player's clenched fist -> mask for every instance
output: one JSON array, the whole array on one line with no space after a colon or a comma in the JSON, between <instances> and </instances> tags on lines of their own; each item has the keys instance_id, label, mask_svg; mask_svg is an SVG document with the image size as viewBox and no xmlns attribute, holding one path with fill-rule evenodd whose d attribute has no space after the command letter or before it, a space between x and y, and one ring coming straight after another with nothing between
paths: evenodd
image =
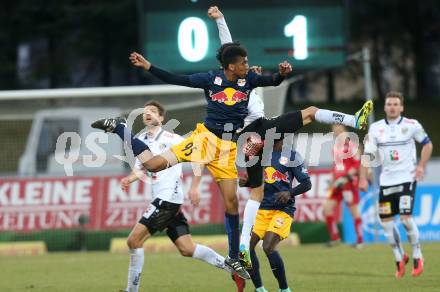
<instances>
[{"instance_id":1,"label":"player's clenched fist","mask_svg":"<svg viewBox=\"0 0 440 292\"><path fill-rule=\"evenodd\" d=\"M218 8L217 6L211 6L208 10L208 16L213 19L217 19L222 18L224 17L222 13Z\"/></svg>"},{"instance_id":2,"label":"player's clenched fist","mask_svg":"<svg viewBox=\"0 0 440 292\"><path fill-rule=\"evenodd\" d=\"M151 63L148 61L141 55L138 53L134 52L132 53L131 53L129 58L131 62L134 66L144 68L145 70L149 70L151 66Z\"/></svg>"},{"instance_id":3,"label":"player's clenched fist","mask_svg":"<svg viewBox=\"0 0 440 292\"><path fill-rule=\"evenodd\" d=\"M279 71L280 75L285 76L287 76L291 71L292 73L292 68L291 64L286 61L283 61L285 62L279 64Z\"/></svg>"},{"instance_id":4,"label":"player's clenched fist","mask_svg":"<svg viewBox=\"0 0 440 292\"><path fill-rule=\"evenodd\" d=\"M121 189L125 192L129 191L128 190L128 188L130 184L130 180L126 177L123 177L125 178L121 179L120 183Z\"/></svg>"}]
</instances>

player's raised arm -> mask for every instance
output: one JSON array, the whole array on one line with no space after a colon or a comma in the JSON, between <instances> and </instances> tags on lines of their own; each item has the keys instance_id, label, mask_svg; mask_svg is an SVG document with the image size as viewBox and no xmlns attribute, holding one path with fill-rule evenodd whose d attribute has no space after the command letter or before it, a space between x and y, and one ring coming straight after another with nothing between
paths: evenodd
<instances>
[{"instance_id":1,"label":"player's raised arm","mask_svg":"<svg viewBox=\"0 0 440 292\"><path fill-rule=\"evenodd\" d=\"M170 84L179 85L189 87L200 88L204 88L208 82L209 74L207 73L198 73L190 75L180 75L172 73L152 65L150 62L138 53L134 52L131 53L129 58L132 64L137 67L145 69L158 78L163 81Z\"/></svg>"},{"instance_id":2,"label":"player's raised arm","mask_svg":"<svg viewBox=\"0 0 440 292\"><path fill-rule=\"evenodd\" d=\"M223 14L219 9L217 6L213 6L208 9L208 15L210 18L215 20L219 31L219 37L222 45L226 43L231 43L232 41L232 37L231 35L228 27Z\"/></svg>"},{"instance_id":3,"label":"player's raised arm","mask_svg":"<svg viewBox=\"0 0 440 292\"><path fill-rule=\"evenodd\" d=\"M292 68L291 64L286 61L283 61L285 62L279 64L279 71L271 76L263 76L250 71L250 74L254 74L254 75L251 79L251 83L252 87L254 87L277 86L281 83L288 74L292 72Z\"/></svg>"}]
</instances>

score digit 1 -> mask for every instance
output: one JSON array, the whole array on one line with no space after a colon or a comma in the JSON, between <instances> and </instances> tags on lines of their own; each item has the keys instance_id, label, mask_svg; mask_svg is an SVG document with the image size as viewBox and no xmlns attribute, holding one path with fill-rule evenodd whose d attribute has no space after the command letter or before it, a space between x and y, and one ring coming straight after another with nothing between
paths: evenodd
<instances>
[{"instance_id":1,"label":"score digit 1","mask_svg":"<svg viewBox=\"0 0 440 292\"><path fill-rule=\"evenodd\" d=\"M293 44L294 58L298 60L302 60L307 59L308 55L307 32L307 18L302 15L298 15L293 18L291 22L287 24L284 28L284 35L287 37L293 37Z\"/></svg>"}]
</instances>

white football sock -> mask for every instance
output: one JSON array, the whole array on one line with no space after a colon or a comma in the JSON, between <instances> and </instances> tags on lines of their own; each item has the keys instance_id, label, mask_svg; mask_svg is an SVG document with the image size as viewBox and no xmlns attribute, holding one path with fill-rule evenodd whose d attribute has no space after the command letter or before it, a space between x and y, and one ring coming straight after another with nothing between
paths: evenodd
<instances>
[{"instance_id":1,"label":"white football sock","mask_svg":"<svg viewBox=\"0 0 440 292\"><path fill-rule=\"evenodd\" d=\"M128 271L128 281L126 290L129 292L137 292L139 288L140 282L140 278L144 262L144 252L143 248L139 248L135 249L131 249L129 250L130 256L130 261Z\"/></svg>"},{"instance_id":2,"label":"white football sock","mask_svg":"<svg viewBox=\"0 0 440 292\"><path fill-rule=\"evenodd\" d=\"M196 244L196 247L192 256L193 258L198 259L218 268L222 269L228 272L231 272L230 268L228 267L224 264L225 258L217 253L215 251L208 247L200 244Z\"/></svg>"},{"instance_id":3,"label":"white football sock","mask_svg":"<svg viewBox=\"0 0 440 292\"><path fill-rule=\"evenodd\" d=\"M413 254L413 258L419 258L417 259L423 258L419 241L419 231L417 226L413 218L408 218L410 219L401 220L402 223L404 227L407 232L408 239L412 247Z\"/></svg>"},{"instance_id":4,"label":"white football sock","mask_svg":"<svg viewBox=\"0 0 440 292\"><path fill-rule=\"evenodd\" d=\"M392 247L396 262L400 262L402 260L403 256L402 250L400 244L400 235L395 230L395 225L394 221L389 221L387 222L381 222L381 224L384 229L384 234L388 242L391 246ZM396 237L399 236L399 238Z\"/></svg>"},{"instance_id":5,"label":"white football sock","mask_svg":"<svg viewBox=\"0 0 440 292\"><path fill-rule=\"evenodd\" d=\"M396 240L396 241L398 244L399 249L402 256L402 258L405 253L403 247L403 245L401 239L399 230L396 224L394 224L394 228L393 230L394 236Z\"/></svg>"},{"instance_id":6,"label":"white football sock","mask_svg":"<svg viewBox=\"0 0 440 292\"><path fill-rule=\"evenodd\" d=\"M330 124L342 124L350 127L355 128L355 117L354 115L350 115L339 112L322 109L318 109L315 115L315 120L321 123Z\"/></svg>"},{"instance_id":7,"label":"white football sock","mask_svg":"<svg viewBox=\"0 0 440 292\"><path fill-rule=\"evenodd\" d=\"M255 222L256 217L260 204L260 202L250 199L249 199L246 204L244 211L243 220L243 225L240 240L240 246L243 245L245 246L246 250L249 250L251 236L252 228Z\"/></svg>"}]
</instances>

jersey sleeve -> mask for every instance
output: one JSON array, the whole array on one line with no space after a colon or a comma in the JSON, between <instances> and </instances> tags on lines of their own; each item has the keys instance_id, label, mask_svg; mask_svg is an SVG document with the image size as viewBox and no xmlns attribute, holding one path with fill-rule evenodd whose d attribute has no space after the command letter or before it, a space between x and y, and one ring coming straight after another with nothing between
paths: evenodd
<instances>
[{"instance_id":1,"label":"jersey sleeve","mask_svg":"<svg viewBox=\"0 0 440 292\"><path fill-rule=\"evenodd\" d=\"M270 76L264 76L256 73L252 71L249 71L248 75L249 83L252 89L253 88L261 87L274 86L278 86L285 79L278 73L276 73Z\"/></svg>"},{"instance_id":2,"label":"jersey sleeve","mask_svg":"<svg viewBox=\"0 0 440 292\"><path fill-rule=\"evenodd\" d=\"M366 137L365 138L364 153L367 154L372 154L376 153L377 149L377 144L375 136L374 128L372 127L371 126Z\"/></svg>"},{"instance_id":3,"label":"jersey sleeve","mask_svg":"<svg viewBox=\"0 0 440 292\"><path fill-rule=\"evenodd\" d=\"M197 73L189 75L181 75L172 73L152 65L149 72L161 80L169 84L171 84L183 86L196 88L200 88L204 89L209 83L210 78L211 74L209 73Z\"/></svg>"},{"instance_id":4,"label":"jersey sleeve","mask_svg":"<svg viewBox=\"0 0 440 292\"><path fill-rule=\"evenodd\" d=\"M295 164L296 166L291 167L290 170L292 175L297 181L301 183L302 182L310 179L308 172L308 171L304 165L304 163L302 157L296 152L292 152L293 159L294 157Z\"/></svg>"},{"instance_id":5,"label":"jersey sleeve","mask_svg":"<svg viewBox=\"0 0 440 292\"><path fill-rule=\"evenodd\" d=\"M217 26L219 31L219 37L222 45L226 43L231 43L232 41L232 37L224 17L216 19Z\"/></svg>"},{"instance_id":6,"label":"jersey sleeve","mask_svg":"<svg viewBox=\"0 0 440 292\"><path fill-rule=\"evenodd\" d=\"M295 163L300 165L298 165L290 168L291 175L298 181L298 184L290 190L291 196L296 197L294 196L300 195L309 191L312 187L310 178L307 170L304 165L303 161L301 157L298 153L295 154Z\"/></svg>"},{"instance_id":7,"label":"jersey sleeve","mask_svg":"<svg viewBox=\"0 0 440 292\"><path fill-rule=\"evenodd\" d=\"M208 87L210 85L211 81L211 74L207 72L203 72L205 73L197 73L189 75L189 79L191 84L191 87L204 89Z\"/></svg>"},{"instance_id":8,"label":"jersey sleeve","mask_svg":"<svg viewBox=\"0 0 440 292\"><path fill-rule=\"evenodd\" d=\"M430 140L427 134L420 123L417 121L415 121L415 126L414 130L413 137L416 141L424 145L430 142Z\"/></svg>"}]
</instances>

